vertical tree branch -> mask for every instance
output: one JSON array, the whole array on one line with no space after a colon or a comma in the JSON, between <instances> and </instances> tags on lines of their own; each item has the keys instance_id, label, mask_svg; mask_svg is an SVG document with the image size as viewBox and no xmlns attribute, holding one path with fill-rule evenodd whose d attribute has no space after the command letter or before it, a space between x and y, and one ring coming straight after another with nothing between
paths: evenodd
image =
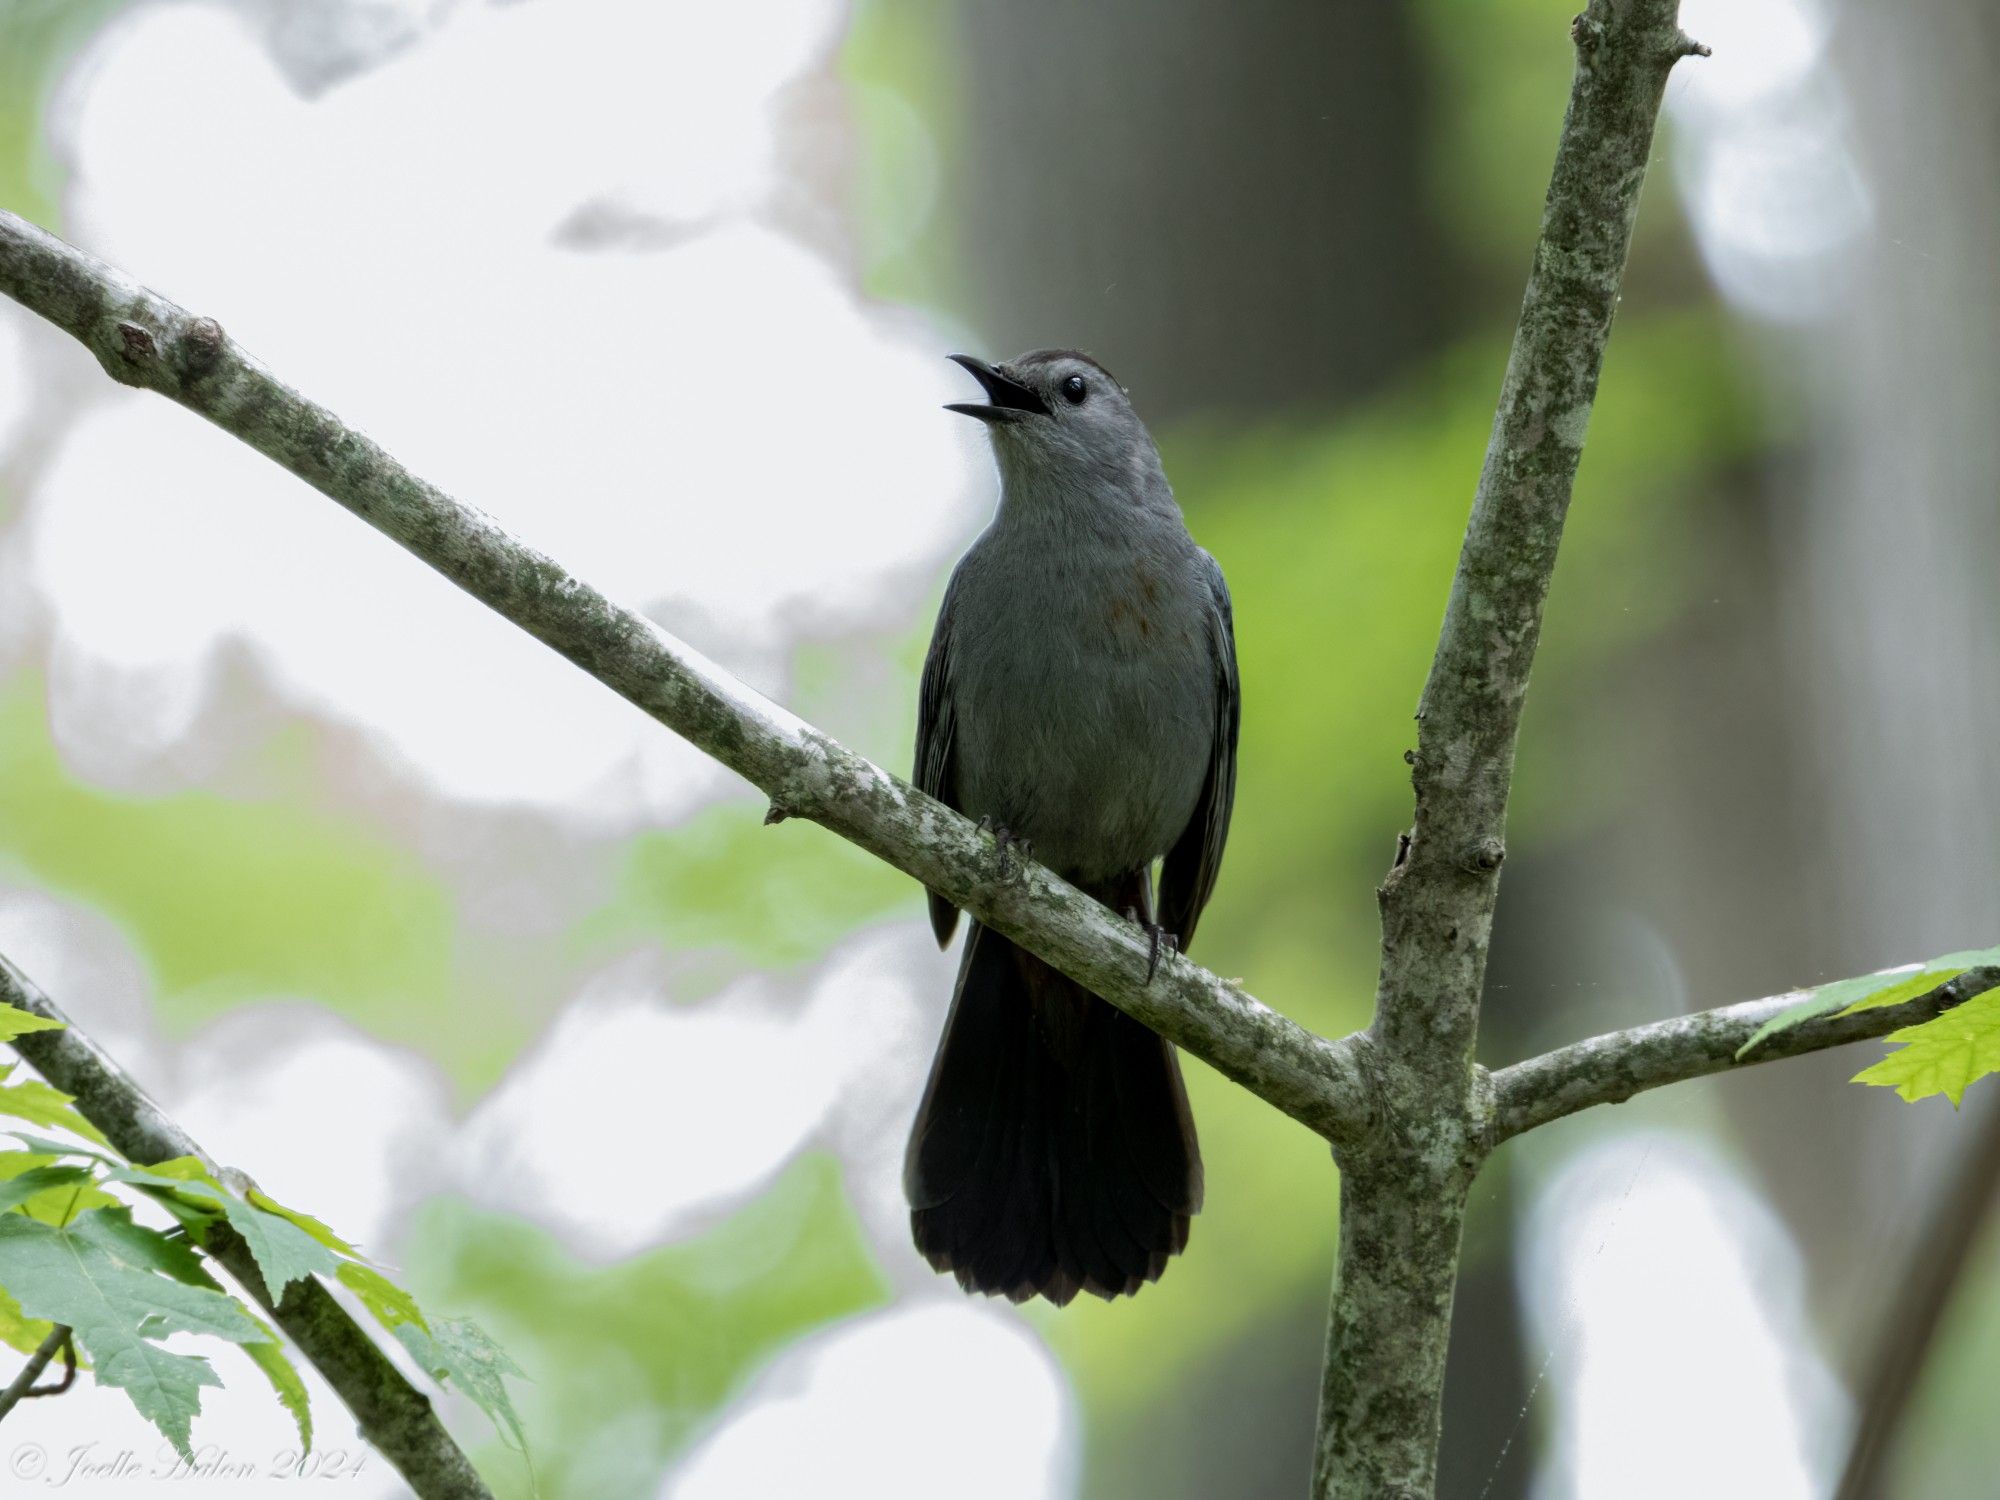
<instances>
[{"instance_id":1,"label":"vertical tree branch","mask_svg":"<svg viewBox=\"0 0 2000 1500\"><path fill-rule=\"evenodd\" d=\"M1578 62L1531 272L1464 545L1418 717L1418 745L1412 756L1416 824L1381 889L1382 961L1374 1023L1378 1131L1341 1151L1340 1265L1331 1310L1314 1488L1321 1497L1429 1496L1434 1489L1441 1394L1465 1198L1489 1140L1490 1088L1472 1060L1519 721L1552 574L1612 321L1665 82L1676 60L1698 50L1678 29L1678 0L1594 0L1572 26Z\"/></svg>"},{"instance_id":2,"label":"vertical tree branch","mask_svg":"<svg viewBox=\"0 0 2000 1500\"><path fill-rule=\"evenodd\" d=\"M354 1414L361 1435L392 1465L422 1500L493 1500L490 1491L438 1419L428 1397L409 1383L394 1363L318 1280L309 1276L290 1284L281 1300L272 1298L246 1243L223 1224L210 1229L204 1246L274 1319ZM0 1002L61 1023L65 1029L20 1035L11 1044L51 1083L74 1097L77 1109L131 1162L147 1165L183 1156L198 1157L214 1171L215 1162L40 989L0 955Z\"/></svg>"}]
</instances>

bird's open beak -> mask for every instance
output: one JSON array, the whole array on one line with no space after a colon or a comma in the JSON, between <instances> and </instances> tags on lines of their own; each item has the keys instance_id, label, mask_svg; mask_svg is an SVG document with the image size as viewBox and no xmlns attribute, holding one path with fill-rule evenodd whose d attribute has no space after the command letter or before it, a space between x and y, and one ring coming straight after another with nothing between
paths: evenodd
<instances>
[{"instance_id":1,"label":"bird's open beak","mask_svg":"<svg viewBox=\"0 0 2000 1500\"><path fill-rule=\"evenodd\" d=\"M981 383L990 403L948 403L945 409L974 417L988 424L1017 421L1031 414L1051 415L1047 404L1032 390L996 368L977 358L962 354L951 354L949 358L972 374Z\"/></svg>"}]
</instances>

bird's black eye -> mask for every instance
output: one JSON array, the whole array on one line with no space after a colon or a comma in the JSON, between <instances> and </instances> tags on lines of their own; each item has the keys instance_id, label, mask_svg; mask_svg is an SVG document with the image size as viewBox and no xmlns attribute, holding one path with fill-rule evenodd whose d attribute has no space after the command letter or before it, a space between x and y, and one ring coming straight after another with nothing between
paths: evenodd
<instances>
[{"instance_id":1,"label":"bird's black eye","mask_svg":"<svg viewBox=\"0 0 2000 1500\"><path fill-rule=\"evenodd\" d=\"M1081 375L1071 374L1062 381L1060 386L1061 394L1071 405L1079 405L1085 400L1087 393L1087 383Z\"/></svg>"}]
</instances>

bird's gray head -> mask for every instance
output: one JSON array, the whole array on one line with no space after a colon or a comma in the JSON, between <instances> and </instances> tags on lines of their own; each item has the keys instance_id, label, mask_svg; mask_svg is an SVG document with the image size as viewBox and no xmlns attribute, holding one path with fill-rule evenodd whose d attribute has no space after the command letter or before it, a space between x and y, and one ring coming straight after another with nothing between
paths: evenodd
<instances>
[{"instance_id":1,"label":"bird's gray head","mask_svg":"<svg viewBox=\"0 0 2000 1500\"><path fill-rule=\"evenodd\" d=\"M977 418L987 424L1005 488L1012 494L1024 488L1150 496L1166 487L1154 442L1117 379L1091 356L1074 350L1034 350L995 366L963 354L949 356L981 382L987 401L948 404L947 409Z\"/></svg>"}]
</instances>

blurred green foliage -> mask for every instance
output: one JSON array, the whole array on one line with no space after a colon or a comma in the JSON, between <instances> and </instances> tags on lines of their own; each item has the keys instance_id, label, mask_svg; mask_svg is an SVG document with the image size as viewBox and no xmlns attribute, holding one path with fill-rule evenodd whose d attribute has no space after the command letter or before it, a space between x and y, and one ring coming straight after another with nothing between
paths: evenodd
<instances>
[{"instance_id":1,"label":"blurred green foliage","mask_svg":"<svg viewBox=\"0 0 2000 1500\"><path fill-rule=\"evenodd\" d=\"M59 194L59 176L45 146L46 102L64 62L130 0L7 0L0 8L0 205L43 223L52 222Z\"/></svg>"},{"instance_id":2,"label":"blurred green foliage","mask_svg":"<svg viewBox=\"0 0 2000 1500\"><path fill-rule=\"evenodd\" d=\"M606 1267L584 1263L540 1229L454 1201L433 1201L410 1233L410 1276L428 1304L474 1312L535 1382L515 1389L535 1451L544 1494L589 1497L649 1493L661 1470L767 1359L805 1332L886 1302L889 1290L872 1262L831 1157L810 1154L796 1161L751 1203L708 1231ZM508 1495L509 1465L490 1456L480 1465Z\"/></svg>"},{"instance_id":3,"label":"blurred green foliage","mask_svg":"<svg viewBox=\"0 0 2000 1500\"><path fill-rule=\"evenodd\" d=\"M674 829L639 835L628 843L615 895L574 930L581 952L624 950L641 937L662 942L678 953L721 949L739 961L771 968L817 958L858 927L905 907L914 911L918 890L906 877L848 843L802 828L795 835L764 826L762 804L742 799L697 815Z\"/></svg>"},{"instance_id":4,"label":"blurred green foliage","mask_svg":"<svg viewBox=\"0 0 2000 1500\"><path fill-rule=\"evenodd\" d=\"M1540 0L1421 0L1410 9L1425 38L1434 114L1430 135L1431 165L1426 180L1437 221L1458 245L1461 265L1502 294L1525 276L1560 129L1573 61L1565 30L1578 6L1549 4ZM1663 214L1642 214L1639 234L1657 234Z\"/></svg>"},{"instance_id":5,"label":"blurred green foliage","mask_svg":"<svg viewBox=\"0 0 2000 1500\"><path fill-rule=\"evenodd\" d=\"M954 7L917 0L867 0L854 6L838 59L840 72L852 91L858 126L867 148L856 165L853 218L860 241L864 290L876 297L933 306L949 306L959 288L939 216L934 216L940 177L957 144L956 77L947 60L956 56Z\"/></svg>"},{"instance_id":6,"label":"blurred green foliage","mask_svg":"<svg viewBox=\"0 0 2000 1500\"><path fill-rule=\"evenodd\" d=\"M287 995L310 996L393 1036L398 1015L439 1011L449 989L453 911L449 894L406 848L289 801L247 802L200 791L142 799L98 791L65 772L50 739L38 677L26 673L0 690L0 860L12 864L26 883L87 903L118 920L147 959L169 1001L168 1019L189 1026L248 1000Z\"/></svg>"}]
</instances>

